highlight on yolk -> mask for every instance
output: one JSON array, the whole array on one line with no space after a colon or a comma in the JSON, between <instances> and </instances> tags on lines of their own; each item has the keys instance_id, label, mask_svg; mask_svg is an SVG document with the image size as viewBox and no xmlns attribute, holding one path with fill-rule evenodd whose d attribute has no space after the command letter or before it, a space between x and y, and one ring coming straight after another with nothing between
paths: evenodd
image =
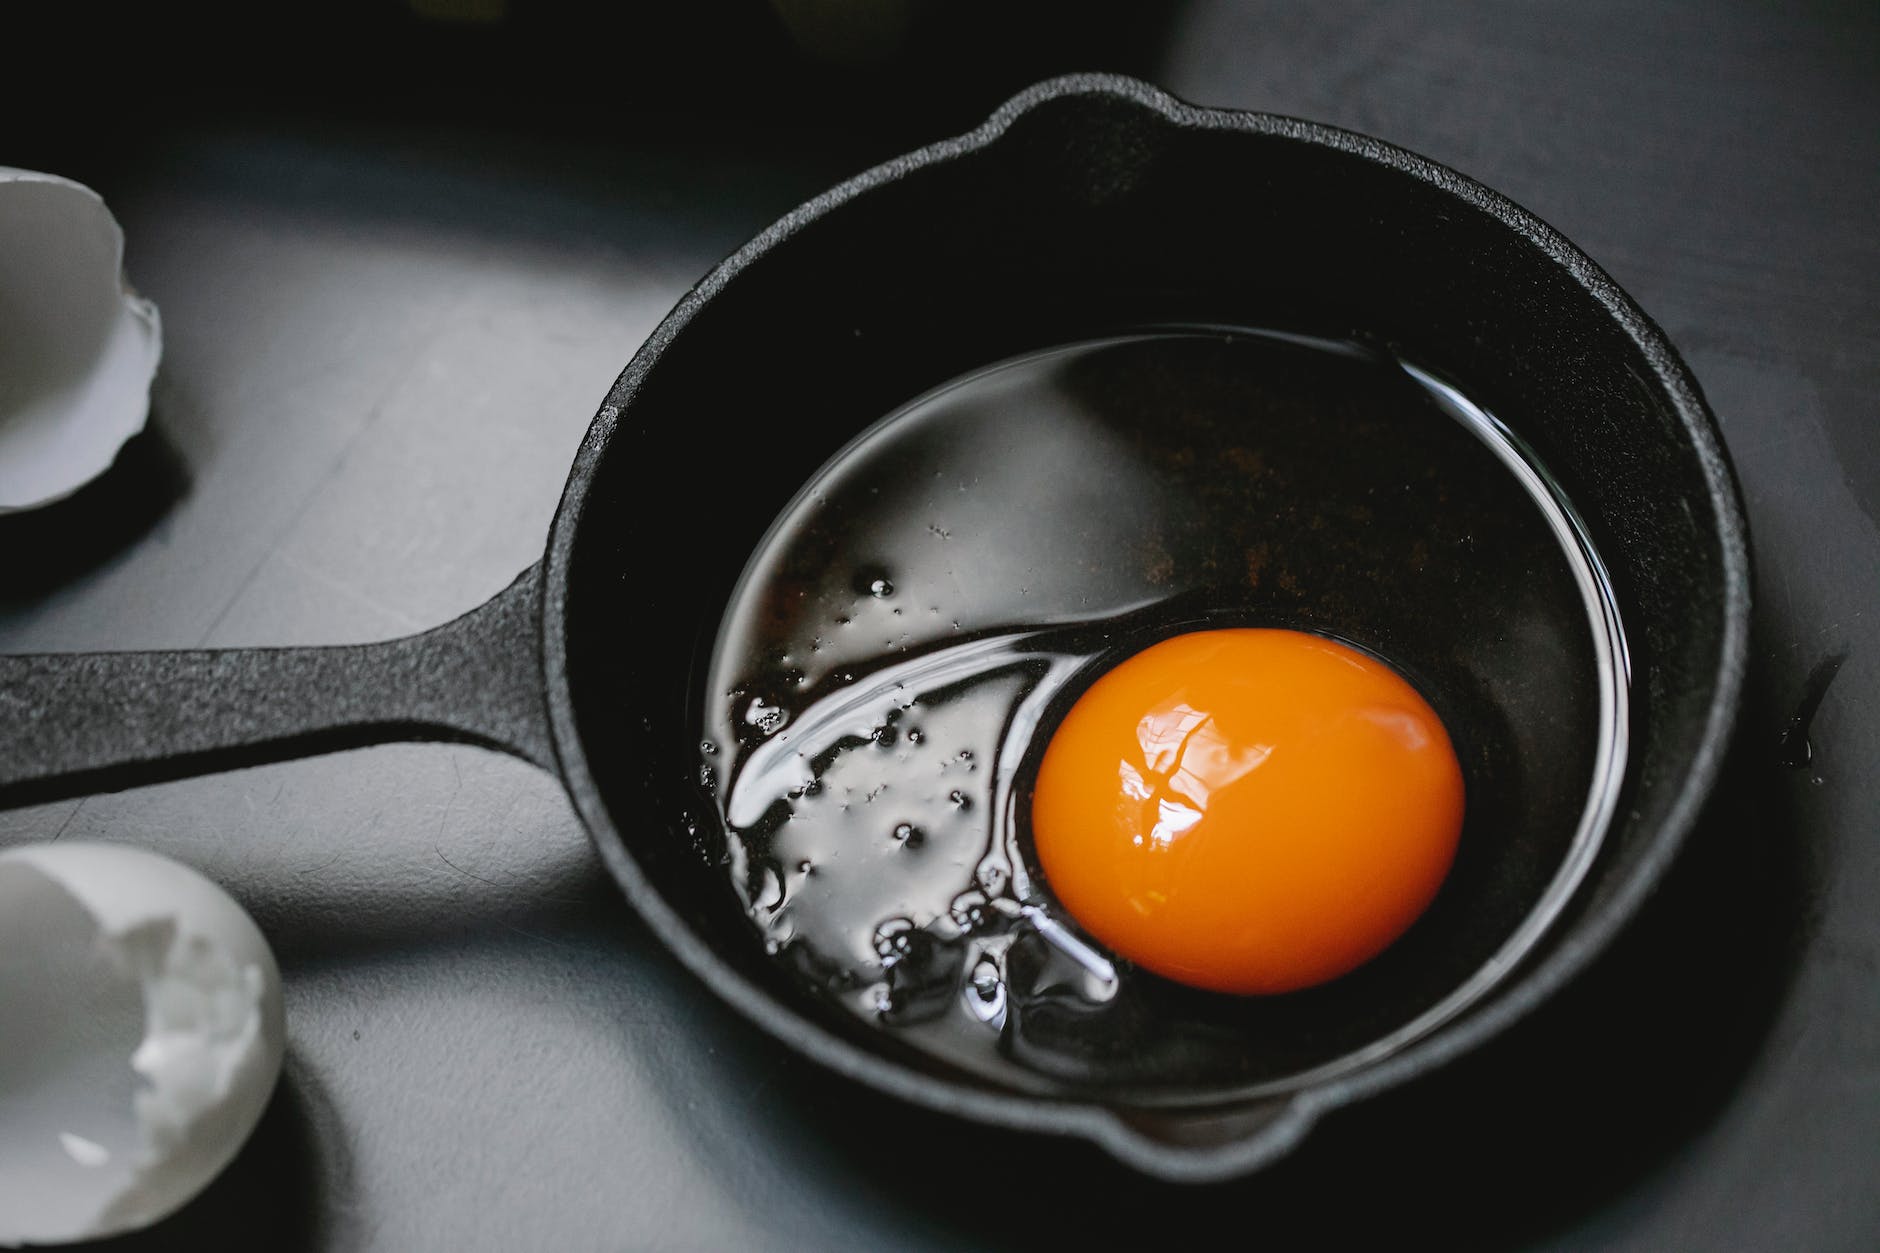
<instances>
[{"instance_id":1,"label":"highlight on yolk","mask_svg":"<svg viewBox=\"0 0 1880 1253\"><path fill-rule=\"evenodd\" d=\"M1032 831L1041 870L1060 902L1095 938L1146 969L1193 986L1240 994L1280 994L1328 981L1370 960L1400 936L1433 900L1453 861L1463 820L1465 786L1453 748L1438 715L1409 683L1377 659L1324 637L1280 629L1218 629L1175 636L1142 650L1108 671L1076 701L1054 733L1041 761L1032 808Z\"/></svg>"}]
</instances>

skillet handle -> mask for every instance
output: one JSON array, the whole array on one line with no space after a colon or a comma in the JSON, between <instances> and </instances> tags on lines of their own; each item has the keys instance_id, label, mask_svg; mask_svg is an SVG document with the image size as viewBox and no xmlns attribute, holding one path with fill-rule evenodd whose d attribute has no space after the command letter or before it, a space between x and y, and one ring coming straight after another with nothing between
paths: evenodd
<instances>
[{"instance_id":1,"label":"skillet handle","mask_svg":"<svg viewBox=\"0 0 1880 1253\"><path fill-rule=\"evenodd\" d=\"M413 740L468 742L510 753L552 771L556 766L545 701L541 645L542 587L539 563L488 602L453 621L413 636L373 644L318 647L0 656L0 809L390 741Z\"/></svg>"}]
</instances>

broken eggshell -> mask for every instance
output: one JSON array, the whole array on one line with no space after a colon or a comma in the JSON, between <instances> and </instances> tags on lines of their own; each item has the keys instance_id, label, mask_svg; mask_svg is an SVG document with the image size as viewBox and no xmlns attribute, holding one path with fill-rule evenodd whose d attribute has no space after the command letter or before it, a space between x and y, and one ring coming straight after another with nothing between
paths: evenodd
<instances>
[{"instance_id":1,"label":"broken eggshell","mask_svg":"<svg viewBox=\"0 0 1880 1253\"><path fill-rule=\"evenodd\" d=\"M154 853L122 846L78 843L25 845L0 853L0 1247L88 1240L142 1228L174 1212L204 1188L238 1152L268 1103L282 1064L284 1026L279 974L274 957L256 924L227 893L194 870Z\"/></svg>"},{"instance_id":2,"label":"broken eggshell","mask_svg":"<svg viewBox=\"0 0 1880 1253\"><path fill-rule=\"evenodd\" d=\"M0 514L44 505L68 496L108 468L125 442L142 429L148 416L150 387L161 355L161 325L156 306L131 292L122 276L123 232L100 196L84 185L52 174L0 167Z\"/></svg>"}]
</instances>

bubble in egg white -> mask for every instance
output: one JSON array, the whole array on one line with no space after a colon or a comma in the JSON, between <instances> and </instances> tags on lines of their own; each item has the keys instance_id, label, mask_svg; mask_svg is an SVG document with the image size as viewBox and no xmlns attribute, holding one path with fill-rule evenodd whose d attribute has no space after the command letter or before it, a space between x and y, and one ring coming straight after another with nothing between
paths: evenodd
<instances>
[{"instance_id":1,"label":"bubble in egg white","mask_svg":"<svg viewBox=\"0 0 1880 1253\"><path fill-rule=\"evenodd\" d=\"M282 1066L284 1023L278 967L260 931L232 897L195 871L154 853L112 844L32 844L0 853L0 1246L67 1243L138 1230L174 1212L207 1186L237 1153L265 1109Z\"/></svg>"}]
</instances>

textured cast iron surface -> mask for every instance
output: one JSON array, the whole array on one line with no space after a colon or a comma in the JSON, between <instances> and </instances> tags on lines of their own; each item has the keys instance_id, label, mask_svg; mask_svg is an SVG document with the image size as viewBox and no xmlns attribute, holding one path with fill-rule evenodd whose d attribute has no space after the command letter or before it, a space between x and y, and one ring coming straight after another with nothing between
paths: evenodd
<instances>
[{"instance_id":1,"label":"textured cast iron surface","mask_svg":"<svg viewBox=\"0 0 1880 1253\"><path fill-rule=\"evenodd\" d=\"M0 808L397 739L457 740L507 751L553 770L542 691L539 569L533 566L488 605L431 631L378 644L306 648L0 656Z\"/></svg>"}]
</instances>

